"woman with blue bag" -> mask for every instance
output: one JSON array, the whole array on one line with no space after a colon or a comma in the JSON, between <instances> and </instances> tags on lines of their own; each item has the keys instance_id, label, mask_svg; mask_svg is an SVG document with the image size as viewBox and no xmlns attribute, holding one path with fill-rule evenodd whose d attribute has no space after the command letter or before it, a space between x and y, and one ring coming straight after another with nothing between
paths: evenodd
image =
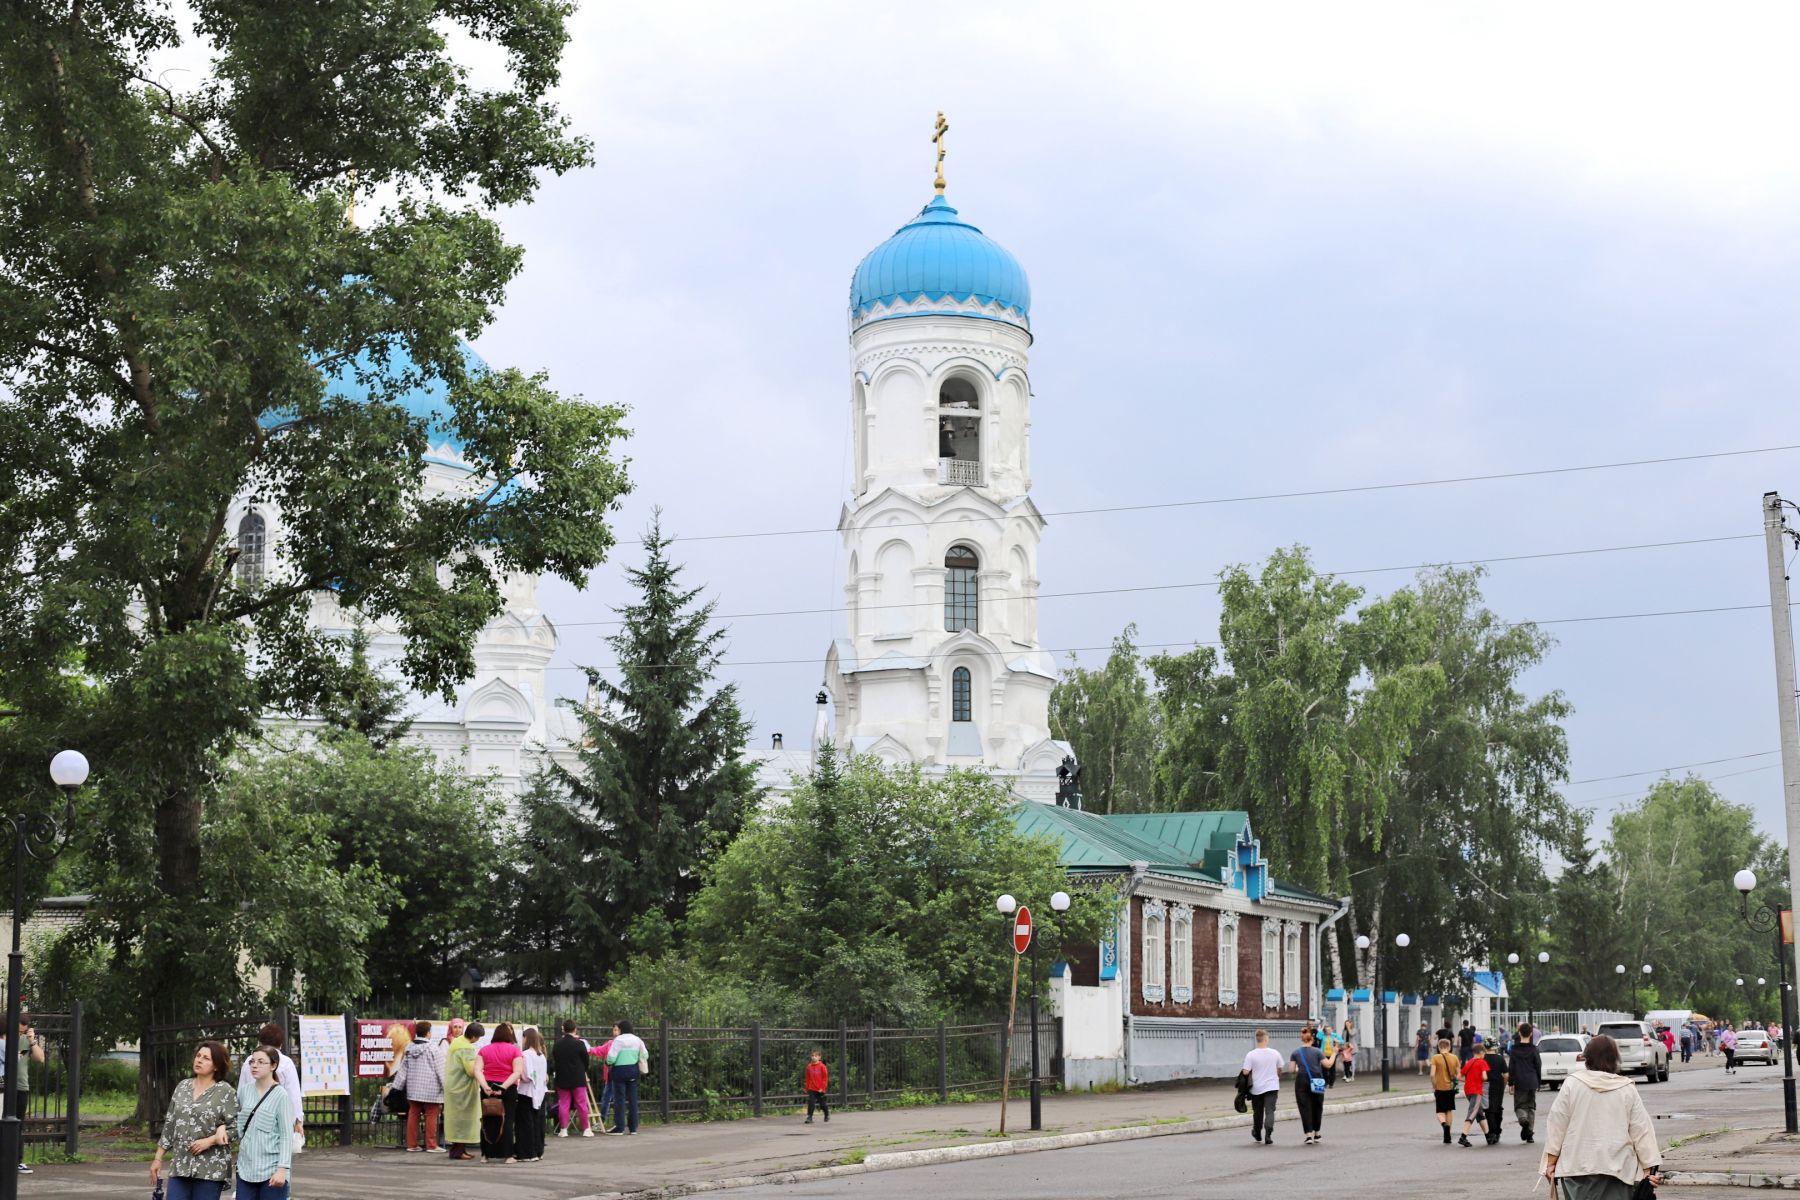
<instances>
[{"instance_id":1,"label":"woman with blue bag","mask_svg":"<svg viewBox=\"0 0 1800 1200\"><path fill-rule=\"evenodd\" d=\"M1320 1140L1325 1089L1329 1082L1327 1073L1335 1056L1326 1056L1315 1044L1316 1033L1309 1029L1302 1031L1302 1045L1291 1054L1290 1061L1296 1073L1295 1094L1304 1136L1303 1145L1314 1145Z\"/></svg>"}]
</instances>

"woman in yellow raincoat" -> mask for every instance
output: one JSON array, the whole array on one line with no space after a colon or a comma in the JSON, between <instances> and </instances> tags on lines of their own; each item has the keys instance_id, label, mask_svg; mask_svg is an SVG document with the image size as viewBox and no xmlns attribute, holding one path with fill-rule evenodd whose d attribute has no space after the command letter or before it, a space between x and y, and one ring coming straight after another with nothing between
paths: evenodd
<instances>
[{"instance_id":1,"label":"woman in yellow raincoat","mask_svg":"<svg viewBox=\"0 0 1800 1200\"><path fill-rule=\"evenodd\" d=\"M449 1149L448 1157L455 1160L473 1160L471 1151L480 1141L482 1066L474 1044L485 1032L478 1022L469 1024L449 1043L444 1070L445 1103L444 1108L444 1140Z\"/></svg>"}]
</instances>

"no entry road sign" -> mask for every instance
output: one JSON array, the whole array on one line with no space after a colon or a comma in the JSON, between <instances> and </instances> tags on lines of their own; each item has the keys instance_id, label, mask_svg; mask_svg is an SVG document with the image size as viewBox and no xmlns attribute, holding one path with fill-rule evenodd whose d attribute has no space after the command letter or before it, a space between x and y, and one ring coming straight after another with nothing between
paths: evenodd
<instances>
[{"instance_id":1,"label":"no entry road sign","mask_svg":"<svg viewBox=\"0 0 1800 1200\"><path fill-rule=\"evenodd\" d=\"M1016 954L1024 954L1030 946L1033 931L1032 920L1028 907L1021 905L1017 909L1013 934L1013 942Z\"/></svg>"}]
</instances>

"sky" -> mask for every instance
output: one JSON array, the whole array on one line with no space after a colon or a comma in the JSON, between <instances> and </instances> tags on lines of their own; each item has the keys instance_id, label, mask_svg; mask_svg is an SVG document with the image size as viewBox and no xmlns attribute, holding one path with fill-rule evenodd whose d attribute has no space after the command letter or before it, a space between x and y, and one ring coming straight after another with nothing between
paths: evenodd
<instances>
[{"instance_id":1,"label":"sky","mask_svg":"<svg viewBox=\"0 0 1800 1200\"><path fill-rule=\"evenodd\" d=\"M1039 564L1043 592L1212 582L1221 569L1299 542L1322 568L1343 571L1701 539L1697 544L1493 563L1486 600L1506 620L1547 620L1558 644L1525 685L1570 699L1571 798L1605 818L1670 767L1691 764L1774 833L1784 828L1760 495L1773 488L1800 500L1800 450L1450 485L1121 513L1055 516L1068 510L1335 488L1800 444L1800 157L1794 136L1800 9L1779 4L949 5L586 3L575 17L559 101L595 149L595 167L546 181L535 203L502 214L526 266L478 349L493 364L546 370L561 390L628 406L634 490L617 519L628 540L661 509L664 528L686 538L834 527L848 481L849 390L846 291L855 264L930 199L935 112L947 113L949 200L1021 260L1032 281L1033 499L1050 515ZM844 565L835 533L680 541L675 554L724 615L839 606ZM724 677L736 683L759 744L807 736L825 648L841 617L732 617ZM1217 592L1198 587L1041 601L1040 640L1093 666L1128 622L1146 647L1215 638ZM540 598L562 635L552 687L579 694L582 665L609 662L604 640L639 548L630 539L582 590L550 580ZM1568 618L1736 606L1738 611L1572 622ZM1410 578L1392 572L1349 576L1377 596Z\"/></svg>"}]
</instances>

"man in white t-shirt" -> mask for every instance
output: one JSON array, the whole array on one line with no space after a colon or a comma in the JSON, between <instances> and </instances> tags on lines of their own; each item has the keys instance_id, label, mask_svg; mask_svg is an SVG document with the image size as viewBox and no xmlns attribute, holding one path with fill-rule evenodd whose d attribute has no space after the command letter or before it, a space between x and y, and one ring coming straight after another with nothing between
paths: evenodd
<instances>
[{"instance_id":1,"label":"man in white t-shirt","mask_svg":"<svg viewBox=\"0 0 1800 1200\"><path fill-rule=\"evenodd\" d=\"M1252 1135L1254 1140L1265 1145L1272 1145L1275 1103L1280 1087L1279 1078L1282 1062L1279 1052L1269 1047L1267 1030L1258 1029L1255 1034L1256 1048L1247 1053L1240 1072L1249 1079L1249 1089L1253 1112Z\"/></svg>"}]
</instances>

